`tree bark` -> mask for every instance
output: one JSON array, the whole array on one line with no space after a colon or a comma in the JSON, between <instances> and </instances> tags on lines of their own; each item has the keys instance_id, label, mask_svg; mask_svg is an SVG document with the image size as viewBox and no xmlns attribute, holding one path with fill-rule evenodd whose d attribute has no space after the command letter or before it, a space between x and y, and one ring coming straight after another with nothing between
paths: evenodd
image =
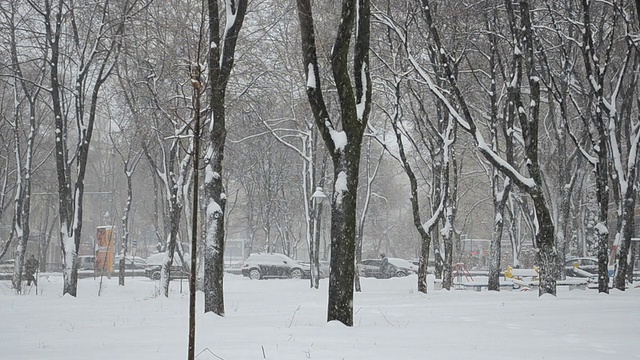
<instances>
[{"instance_id":1,"label":"tree bark","mask_svg":"<svg viewBox=\"0 0 640 360\"><path fill-rule=\"evenodd\" d=\"M222 36L220 35L221 21L218 6L218 0L208 0L209 30L209 36L210 48L208 62L209 66L209 103L211 115L208 137L208 146L203 159L205 164L204 194L206 210L205 222L204 269L204 292L205 298L204 311L223 316L225 312L223 279L224 273L225 218L226 196L222 177L226 131L225 98L227 85L234 62L234 54L239 32L242 26L247 7L247 0L229 1L225 2L226 23Z\"/></svg>"},{"instance_id":2,"label":"tree bark","mask_svg":"<svg viewBox=\"0 0 640 360\"><path fill-rule=\"evenodd\" d=\"M355 265L356 203L360 156L360 148L371 105L371 84L369 70L370 0L359 1L347 0L342 1L342 13L331 55L331 65L339 99L342 130L338 129L330 119L323 97L316 47L312 8L310 0L296 0L302 41L303 68L307 76L307 96L318 128L331 155L334 167L334 190L331 207L331 270L329 282L329 295L327 321L337 320L348 326L353 326L353 298ZM355 91L350 79L348 67L349 63L348 58L354 25L355 26L354 69Z\"/></svg>"}]
</instances>

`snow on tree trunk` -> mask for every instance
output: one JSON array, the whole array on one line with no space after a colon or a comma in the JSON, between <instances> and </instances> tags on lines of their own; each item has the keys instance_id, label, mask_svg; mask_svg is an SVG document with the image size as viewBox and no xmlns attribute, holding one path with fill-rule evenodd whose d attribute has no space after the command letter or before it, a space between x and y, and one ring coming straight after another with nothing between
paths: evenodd
<instances>
[{"instance_id":1,"label":"snow on tree trunk","mask_svg":"<svg viewBox=\"0 0 640 360\"><path fill-rule=\"evenodd\" d=\"M17 293L22 293L22 274L25 262L25 255L30 233L31 187L31 180L33 169L33 162L35 138L39 123L38 115L36 111L37 104L39 100L40 86L45 79L45 75L39 75L33 80L25 78L18 55L18 45L16 37L17 28L14 21L17 10L14 3L10 3L11 15L7 16L9 31L11 62L11 69L14 75L14 106L13 121L9 123L13 128L15 147L14 152L16 164L16 175L14 217L13 231L17 237L17 244L14 256L15 262L12 284ZM23 132L27 125L29 129L24 140L26 144L23 154L21 145ZM22 107L25 99L28 107L28 120L24 119ZM31 86L35 83L39 86ZM2 214L0 210L0 219Z\"/></svg>"},{"instance_id":2,"label":"snow on tree trunk","mask_svg":"<svg viewBox=\"0 0 640 360\"><path fill-rule=\"evenodd\" d=\"M49 77L48 91L51 96L52 114L54 118L56 173L58 182L60 233L61 248L63 257L63 294L77 295L77 267L76 260L81 239L83 212L84 181L101 87L112 73L120 51L126 21L131 19L131 13L137 10L136 6L122 7L106 2L87 8L79 6L75 3L62 0L57 0L37 9L33 13L42 16L44 27L42 35L48 47L47 62ZM75 41L66 41L67 35L72 33ZM89 17L100 20L86 25ZM64 59L75 58L74 65ZM75 148L69 149L70 142L76 143ZM74 128L69 124L76 124Z\"/></svg>"},{"instance_id":3,"label":"snow on tree trunk","mask_svg":"<svg viewBox=\"0 0 640 360\"><path fill-rule=\"evenodd\" d=\"M210 120L207 139L208 143L206 152L203 159L205 164L204 203L206 207L204 257L204 293L205 299L204 312L213 312L220 316L224 316L224 289L223 285L224 267L224 249L225 231L224 227L226 200L226 195L224 191L222 175L226 134L225 97L227 85L234 62L235 56L235 49L239 32L242 26L247 8L247 0L225 1L225 23L223 27L218 6L218 0L208 0L209 30L209 50L208 64L210 92L209 92Z\"/></svg>"},{"instance_id":4,"label":"snow on tree trunk","mask_svg":"<svg viewBox=\"0 0 640 360\"><path fill-rule=\"evenodd\" d=\"M342 0L342 12L331 54L331 64L340 106L340 121L332 123L324 99L316 47L314 24L311 1L307 0L297 0L298 17L302 40L303 67L307 75L306 86L308 100L314 115L314 120L331 155L334 167L334 190L331 207L331 271L329 281L329 295L327 315L327 321L337 320L348 326L353 326L353 299L355 264L356 220L356 204L361 144L364 131L367 125L371 104L371 83L369 68L370 6L369 1ZM355 40L353 47L354 85L351 80L349 66L350 41L353 35Z\"/></svg>"},{"instance_id":5,"label":"snow on tree trunk","mask_svg":"<svg viewBox=\"0 0 640 360\"><path fill-rule=\"evenodd\" d=\"M204 184L206 204L204 258L205 263L204 276L205 312L212 312L223 317L225 312L224 304L223 281L224 271L223 267L224 245L224 211L226 203L226 197L223 191L221 178L219 172L215 171L215 167L221 170L222 154L210 159L205 158L205 162L209 162L205 169L205 180Z\"/></svg>"},{"instance_id":6,"label":"snow on tree trunk","mask_svg":"<svg viewBox=\"0 0 640 360\"><path fill-rule=\"evenodd\" d=\"M359 147L355 149L346 148L344 152L349 152L351 156L337 156L338 159L334 160L334 190L331 207L331 271L329 281L328 321L337 320L349 326L353 326L353 296L354 288L353 284L355 271L356 205L360 151Z\"/></svg>"},{"instance_id":7,"label":"snow on tree trunk","mask_svg":"<svg viewBox=\"0 0 640 360\"><path fill-rule=\"evenodd\" d=\"M443 289L450 290L453 284L452 271L453 241L452 242L453 226L453 210L451 206L448 206L444 215L444 219L445 223L441 233L443 235L444 253L443 274L442 279ZM450 197L447 198L447 203L450 201Z\"/></svg>"},{"instance_id":8,"label":"snow on tree trunk","mask_svg":"<svg viewBox=\"0 0 640 360\"><path fill-rule=\"evenodd\" d=\"M513 183L527 193L533 199L537 220L536 247L538 254L537 258L540 266L540 295L547 293L556 295L556 252L554 238L554 227L547 202L542 191L543 182L538 156L538 136L540 121L540 78L538 74L538 64L535 54L536 43L528 1L520 1L518 17L511 1L505 2L514 47L513 51L512 80L509 84L508 94L516 109L524 145L524 151L529 177L524 176L510 163L504 160L488 146L476 124L474 115L465 95L458 84L451 61L451 57L444 46L431 12L430 1L422 0L422 17L426 23L435 48L443 65L445 75L456 101L455 106L435 83L432 76L415 58L407 41L406 32L402 30L389 19L382 16L377 17L394 31L404 44L409 61L434 96L445 105L450 114L464 130L472 135L480 153L503 173L511 178ZM528 112L522 99L522 75L527 69L529 103Z\"/></svg>"},{"instance_id":9,"label":"snow on tree trunk","mask_svg":"<svg viewBox=\"0 0 640 360\"><path fill-rule=\"evenodd\" d=\"M429 220L423 223L420 211L419 188L416 176L408 159L406 153L403 139L404 135L401 130L400 117L400 91L401 78L396 78L393 85L395 89L395 108L391 117L391 123L394 133L400 159L403 168L409 180L410 186L410 199L412 210L412 217L414 225L420 236L420 254L418 272L418 292L427 293L428 289L427 283L428 263L429 256L432 239L431 235L434 231L442 214L444 206L444 198L441 192L438 192L439 198L433 198L438 200L434 207L432 215ZM433 164L434 171L441 168ZM443 137L447 139L449 134L445 133ZM437 179L443 174L439 173ZM452 121L448 124L452 127Z\"/></svg>"},{"instance_id":10,"label":"snow on tree trunk","mask_svg":"<svg viewBox=\"0 0 640 360\"><path fill-rule=\"evenodd\" d=\"M506 119L501 117L499 107L500 102L498 97L497 84L499 80L497 65L501 60L498 44L498 36L492 30L497 24L487 21L487 29L490 33L489 37L491 53L489 60L489 70L491 77L491 81L488 94L490 101L490 112L491 116L490 125L492 150L497 153L500 151L499 140L499 134L504 133L504 151L507 163L513 163L514 158L513 151L514 146L513 141L514 134L515 104L507 100L504 111ZM490 248L489 270L488 277L488 291L500 291L501 256L501 244L503 233L505 208L511 192L511 180L507 177L501 182L500 171L494 165L487 171L490 175L491 190L494 212L494 218ZM517 252L514 246L513 253L515 259Z\"/></svg>"},{"instance_id":11,"label":"snow on tree trunk","mask_svg":"<svg viewBox=\"0 0 640 360\"><path fill-rule=\"evenodd\" d=\"M500 289L500 280L499 282L500 274L501 244L504 222L503 216L504 212L505 200L498 198L494 198L494 219L491 243L490 244L490 254L488 280L488 290L499 291ZM510 190L502 188L504 192L508 192Z\"/></svg>"},{"instance_id":12,"label":"snow on tree trunk","mask_svg":"<svg viewBox=\"0 0 640 360\"><path fill-rule=\"evenodd\" d=\"M129 216L133 195L132 178L134 169L139 158L138 156L133 160L132 169L129 169L129 160L124 160L124 171L127 181L127 197L121 224L122 231L121 252L122 257L119 264L119 286L125 286L125 261L127 253L130 233L129 232Z\"/></svg>"}]
</instances>

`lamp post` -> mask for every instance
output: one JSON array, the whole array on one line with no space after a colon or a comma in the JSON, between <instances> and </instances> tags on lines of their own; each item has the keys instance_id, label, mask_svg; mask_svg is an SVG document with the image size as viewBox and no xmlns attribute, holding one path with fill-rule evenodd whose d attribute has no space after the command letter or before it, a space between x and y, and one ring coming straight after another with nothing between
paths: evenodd
<instances>
[{"instance_id":1,"label":"lamp post","mask_svg":"<svg viewBox=\"0 0 640 360\"><path fill-rule=\"evenodd\" d=\"M311 277L313 284L312 284L316 289L319 288L320 269L319 258L320 241L319 240L319 229L318 231L319 221L318 223L319 212L318 208L326 196L323 191L322 187L317 187L315 191L312 196L313 204L313 237L312 241L310 245L312 247L311 251L312 255L312 259L310 259L311 269L312 274Z\"/></svg>"}]
</instances>

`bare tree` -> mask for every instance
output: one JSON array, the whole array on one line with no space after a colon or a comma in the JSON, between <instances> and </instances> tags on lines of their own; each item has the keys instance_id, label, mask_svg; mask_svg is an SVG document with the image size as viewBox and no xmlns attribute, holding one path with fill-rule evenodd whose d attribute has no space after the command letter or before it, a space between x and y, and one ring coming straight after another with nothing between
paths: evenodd
<instances>
[{"instance_id":1,"label":"bare tree","mask_svg":"<svg viewBox=\"0 0 640 360\"><path fill-rule=\"evenodd\" d=\"M380 154L377 156L377 160L372 159L373 157L372 150L373 136L369 137L366 145L365 162L365 167L364 171L366 178L364 193L364 203L361 208L360 215L357 227L356 244L356 255L355 253L356 266L362 259L362 248L366 222L370 207L373 194L373 184L376 179L384 158L385 151L384 147L380 150ZM361 287L359 274L356 270L355 277L355 291L360 293ZM319 243L319 238L315 240Z\"/></svg>"},{"instance_id":2,"label":"bare tree","mask_svg":"<svg viewBox=\"0 0 640 360\"><path fill-rule=\"evenodd\" d=\"M618 208L618 227L614 242L620 244L619 253L616 259L615 287L624 291L630 241L632 235L635 200L634 182L637 176L637 150L640 140L640 126L631 120L638 107L633 105L638 82L639 54L632 32L633 23L624 2L596 4L583 0L579 15L583 21L574 32L582 35L580 46L582 58L582 71L575 71L581 86L570 86L571 101L581 120L584 130L589 136L590 149L586 148L580 137L569 128L572 138L584 157L595 167L596 189L598 209L595 230L598 241L598 264L599 292L608 292L608 264L609 236L608 215L610 197L609 176L612 180L613 198ZM618 32L624 32L623 42L619 40ZM557 28L558 36L568 37ZM571 12L567 12L566 17L577 16Z\"/></svg>"},{"instance_id":3,"label":"bare tree","mask_svg":"<svg viewBox=\"0 0 640 360\"><path fill-rule=\"evenodd\" d=\"M514 184L529 194L533 202L536 216L535 244L540 268L540 295L547 293L556 295L557 262L554 235L554 225L544 191L542 174L538 156L538 129L540 117L540 82L534 53L535 44L531 14L528 1L520 1L518 17L511 1L504 1L513 43L513 61L511 78L507 93L516 110L521 129L529 177L522 175L515 167L496 154L485 140L477 126L476 119L455 75L452 61L443 43L428 0L422 0L423 18L444 69L445 76L456 101L455 106L435 84L432 77L416 59L412 53L403 30L393 23L387 23L397 34L405 46L409 60L432 93L445 104L450 113L464 130L471 134L480 153L493 165L510 178ZM527 113L522 95L522 77L525 70L527 71L529 104Z\"/></svg>"},{"instance_id":4,"label":"bare tree","mask_svg":"<svg viewBox=\"0 0 640 360\"><path fill-rule=\"evenodd\" d=\"M314 18L310 0L297 0L297 6L302 42L303 68L307 74L306 84L307 94L317 127L333 160L334 176L334 193L332 198L331 255L331 270L329 286L328 321L337 320L348 326L353 326L353 288L355 263L356 207L361 144L364 131L367 125L371 104L371 83L369 70L370 0L357 1L347 0L342 1L341 17L331 55L331 66L340 105L340 121L331 120L323 95L314 29ZM350 78L349 65L350 41L355 34L353 65L354 85Z\"/></svg>"},{"instance_id":5,"label":"bare tree","mask_svg":"<svg viewBox=\"0 0 640 360\"><path fill-rule=\"evenodd\" d=\"M421 246L418 275L418 291L427 293L427 270L432 233L438 222L446 212L448 216L452 210L445 210L450 199L449 192L449 183L448 179L451 147L453 143L454 131L454 123L452 119L446 123L446 131L435 136L441 137L442 145L439 149L442 155L442 163L434 167L434 176L443 181L439 182L442 186L433 199L438 203L434 208L431 215L427 221L423 222L420 209L419 190L417 178L406 155L403 137L411 138L401 124L399 107L400 99L400 79L396 79L395 88L397 106L392 115L392 125L396 138L400 158L403 168L409 179L410 187L413 222L421 238ZM451 285L451 270L449 266L449 283L445 285L449 289ZM417 119L415 123L426 120ZM448 226L453 225L448 220ZM436 174L436 169L441 172Z\"/></svg>"},{"instance_id":6,"label":"bare tree","mask_svg":"<svg viewBox=\"0 0 640 360\"><path fill-rule=\"evenodd\" d=\"M119 252L121 256L118 266L119 280L119 285L124 286L125 280L126 257L129 251L130 225L130 215L133 198L133 176L137 166L143 154L140 149L135 150L133 142L129 139L125 139L127 146L125 151L120 151L118 147L113 146L121 159L126 180L127 193L125 205L121 221L121 235L120 248ZM119 131L127 131L124 127ZM112 142L116 143L111 135Z\"/></svg>"},{"instance_id":7,"label":"bare tree","mask_svg":"<svg viewBox=\"0 0 640 360\"><path fill-rule=\"evenodd\" d=\"M218 315L224 316L224 292L223 285L224 267L224 247L225 233L224 228L226 196L223 184L223 164L226 133L225 101L227 86L235 60L234 55L239 32L242 26L247 8L247 0L228 0L224 1L225 22L223 24L218 7L218 0L208 0L209 30L209 36L210 48L208 62L210 95L209 102L211 114L207 136L207 149L204 156L205 171L204 192L204 203L206 207L204 260L205 264L204 276L205 312L213 312Z\"/></svg>"},{"instance_id":8,"label":"bare tree","mask_svg":"<svg viewBox=\"0 0 640 360\"><path fill-rule=\"evenodd\" d=\"M44 25L43 36L49 50L47 60L49 79L48 87L55 120L56 144L55 154L57 171L59 202L60 238L63 255L63 273L64 279L63 294L77 295L77 265L76 260L81 239L83 212L84 183L91 141L97 114L96 110L101 89L111 74L117 60L126 23L139 3L134 0L115 4L107 1L90 1L79 4L65 0L49 1L42 2L29 1L30 6L42 19ZM74 58L76 66L71 66L67 58ZM70 145L74 140L77 144L70 149Z\"/></svg>"},{"instance_id":9,"label":"bare tree","mask_svg":"<svg viewBox=\"0 0 640 360\"><path fill-rule=\"evenodd\" d=\"M300 129L286 126L286 120L280 119L274 120L263 120L263 124L267 127L273 136L280 142L297 153L302 160L302 192L305 211L305 219L306 229L305 234L311 267L310 285L314 288L318 289L320 276L319 269L319 252L316 245L317 239L313 237L318 233L317 229L318 219L317 221L318 212L312 197L315 190L319 185L316 174L318 141L317 132L315 132L313 123L303 122L304 126ZM295 110L291 109L294 116L295 116ZM291 121L297 120L292 117Z\"/></svg>"},{"instance_id":10,"label":"bare tree","mask_svg":"<svg viewBox=\"0 0 640 360\"><path fill-rule=\"evenodd\" d=\"M36 138L42 118L38 112L38 103L40 99L41 86L45 77L45 73L38 70L44 67L42 53L46 53L47 49L40 49L33 54L18 54L18 48L24 40L23 36L30 36L30 31L21 29L31 29L33 25L24 14L19 11L19 4L10 2L8 9L2 9L2 15L9 31L9 43L13 84L14 106L11 124L13 131L15 149L14 152L16 165L13 231L16 235L16 248L14 256L15 262L12 285L18 294L22 292L22 275L24 267L24 260L31 227L30 223L32 178L35 166L34 161L34 152L36 144ZM32 68L23 69L28 62L33 62ZM22 104L26 102L26 109Z\"/></svg>"}]
</instances>

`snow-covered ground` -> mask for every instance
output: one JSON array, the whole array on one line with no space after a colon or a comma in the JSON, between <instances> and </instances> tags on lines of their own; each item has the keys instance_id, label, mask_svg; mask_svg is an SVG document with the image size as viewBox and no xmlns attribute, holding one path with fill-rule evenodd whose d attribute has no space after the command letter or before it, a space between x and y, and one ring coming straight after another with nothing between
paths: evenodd
<instances>
[{"instance_id":1,"label":"snow-covered ground","mask_svg":"<svg viewBox=\"0 0 640 360\"><path fill-rule=\"evenodd\" d=\"M225 280L226 318L201 314L202 293L198 294L197 340L196 347L197 359L279 359L582 359L640 359L640 288L621 292L613 290L610 295L599 294L594 290L572 290L561 288L557 297L548 296L538 297L536 291L503 291L499 293L456 290L450 292L438 290L425 294L417 293L416 276L384 280L362 278L363 292L354 296L354 327L348 328L337 322L326 323L327 279L323 279L319 290L310 289L308 280L270 280L252 281L237 275L226 275ZM0 281L0 359L92 359L185 359L187 354L188 332L188 283L174 280L169 299L159 295L158 283L145 278L127 278L125 287L117 286L117 278L103 280L101 297L97 295L100 279L79 279L78 297L61 296L62 280L58 275L41 277L37 296L33 287L27 295L16 295L10 290L10 281Z\"/></svg>"}]
</instances>

